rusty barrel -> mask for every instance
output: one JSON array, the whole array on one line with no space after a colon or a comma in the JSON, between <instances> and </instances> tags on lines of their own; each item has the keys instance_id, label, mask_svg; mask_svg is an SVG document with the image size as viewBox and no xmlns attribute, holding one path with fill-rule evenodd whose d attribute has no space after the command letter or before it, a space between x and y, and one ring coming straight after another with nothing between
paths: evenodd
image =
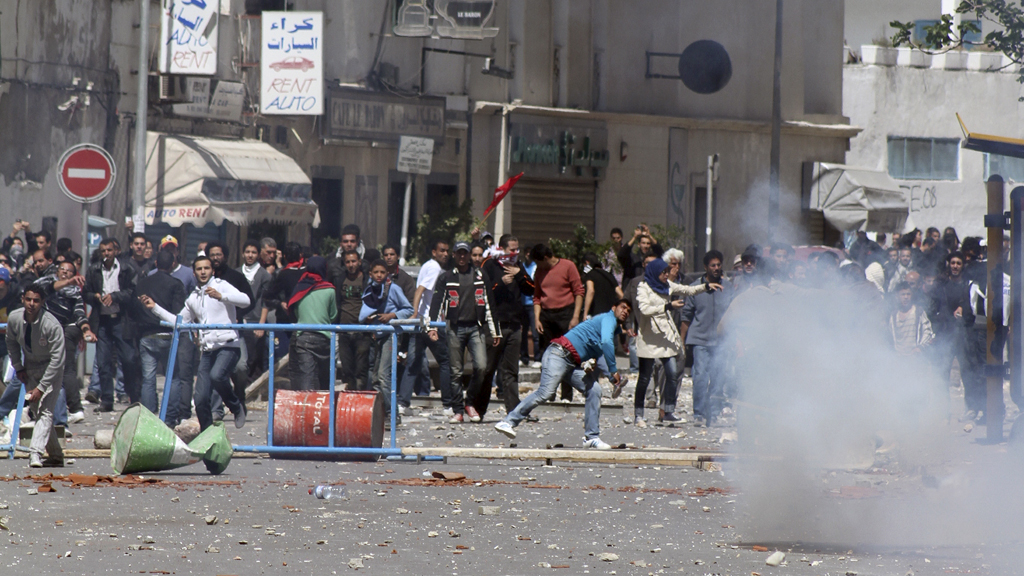
<instances>
[{"instance_id":1,"label":"rusty barrel","mask_svg":"<svg viewBox=\"0 0 1024 576\"><path fill-rule=\"evenodd\" d=\"M273 438L275 446L324 447L329 446L329 391L307 391L275 390ZM336 391L335 447L378 448L382 446L384 434L384 414L382 402L376 391ZM325 459L366 460L376 460L375 456L342 455L330 456L316 455Z\"/></svg>"}]
</instances>

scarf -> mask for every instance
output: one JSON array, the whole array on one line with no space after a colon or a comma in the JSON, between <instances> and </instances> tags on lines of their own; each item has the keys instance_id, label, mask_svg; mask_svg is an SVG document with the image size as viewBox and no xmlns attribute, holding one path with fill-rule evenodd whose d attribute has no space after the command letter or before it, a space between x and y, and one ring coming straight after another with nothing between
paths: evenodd
<instances>
[{"instance_id":1,"label":"scarf","mask_svg":"<svg viewBox=\"0 0 1024 576\"><path fill-rule=\"evenodd\" d=\"M662 259L656 259L648 263L644 271L644 280L653 291L664 296L669 296L669 285L661 281L659 277L664 270L669 266Z\"/></svg>"},{"instance_id":2,"label":"scarf","mask_svg":"<svg viewBox=\"0 0 1024 576\"><path fill-rule=\"evenodd\" d=\"M256 274L258 270L261 266L258 261L251 266L243 264L241 270L249 283L252 283Z\"/></svg>"},{"instance_id":3,"label":"scarf","mask_svg":"<svg viewBox=\"0 0 1024 576\"><path fill-rule=\"evenodd\" d=\"M297 310L296 306L308 294L313 291L326 288L333 288L333 284L324 280L326 273L326 262L324 258L319 256L313 256L306 263L306 270L298 281L288 302L288 306L289 310ZM289 263L289 268L293 265Z\"/></svg>"},{"instance_id":4,"label":"scarf","mask_svg":"<svg viewBox=\"0 0 1024 576\"><path fill-rule=\"evenodd\" d=\"M286 269L299 269L303 268L306 264L304 259L300 257L298 261L286 264L283 268Z\"/></svg>"},{"instance_id":5,"label":"scarf","mask_svg":"<svg viewBox=\"0 0 1024 576\"><path fill-rule=\"evenodd\" d=\"M388 288L389 280L379 283L375 282L371 281L363 293L362 300L368 307L378 311L383 310L383 304L385 304L389 292Z\"/></svg>"}]
</instances>

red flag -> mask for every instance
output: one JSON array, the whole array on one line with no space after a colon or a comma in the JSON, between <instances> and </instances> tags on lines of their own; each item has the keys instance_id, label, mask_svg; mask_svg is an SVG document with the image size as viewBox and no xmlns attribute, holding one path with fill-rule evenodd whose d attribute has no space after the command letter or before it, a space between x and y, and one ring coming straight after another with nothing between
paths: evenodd
<instances>
[{"instance_id":1,"label":"red flag","mask_svg":"<svg viewBox=\"0 0 1024 576\"><path fill-rule=\"evenodd\" d=\"M518 174L511 177L503 184L495 189L493 199L491 203L484 212L483 219L486 219L488 216L507 195L523 174L523 171Z\"/></svg>"}]
</instances>

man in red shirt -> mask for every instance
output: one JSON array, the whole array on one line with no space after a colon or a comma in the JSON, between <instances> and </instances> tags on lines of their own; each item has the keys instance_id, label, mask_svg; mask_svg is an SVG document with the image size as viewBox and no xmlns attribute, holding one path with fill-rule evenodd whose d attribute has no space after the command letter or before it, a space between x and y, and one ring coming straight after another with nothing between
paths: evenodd
<instances>
[{"instance_id":1,"label":"man in red shirt","mask_svg":"<svg viewBox=\"0 0 1024 576\"><path fill-rule=\"evenodd\" d=\"M575 264L568 260L555 257L550 247L538 243L531 251L531 257L536 264L534 305L535 319L535 328L540 335L541 350L544 350L553 339L560 337L576 326L579 322L585 291ZM561 399L571 401L573 388L563 382L561 389Z\"/></svg>"}]
</instances>

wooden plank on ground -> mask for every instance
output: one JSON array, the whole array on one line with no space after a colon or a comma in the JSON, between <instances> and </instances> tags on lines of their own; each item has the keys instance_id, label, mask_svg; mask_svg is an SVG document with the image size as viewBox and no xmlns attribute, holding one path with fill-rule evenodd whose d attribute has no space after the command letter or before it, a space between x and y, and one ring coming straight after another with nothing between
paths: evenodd
<instances>
[{"instance_id":1,"label":"wooden plank on ground","mask_svg":"<svg viewBox=\"0 0 1024 576\"><path fill-rule=\"evenodd\" d=\"M407 447L402 449L403 456L439 456L453 458L470 458L516 460L551 460L604 463L643 464L700 466L704 463L727 459L727 454L708 452L663 450L656 451L634 450L553 449L485 448L456 447Z\"/></svg>"}]
</instances>

